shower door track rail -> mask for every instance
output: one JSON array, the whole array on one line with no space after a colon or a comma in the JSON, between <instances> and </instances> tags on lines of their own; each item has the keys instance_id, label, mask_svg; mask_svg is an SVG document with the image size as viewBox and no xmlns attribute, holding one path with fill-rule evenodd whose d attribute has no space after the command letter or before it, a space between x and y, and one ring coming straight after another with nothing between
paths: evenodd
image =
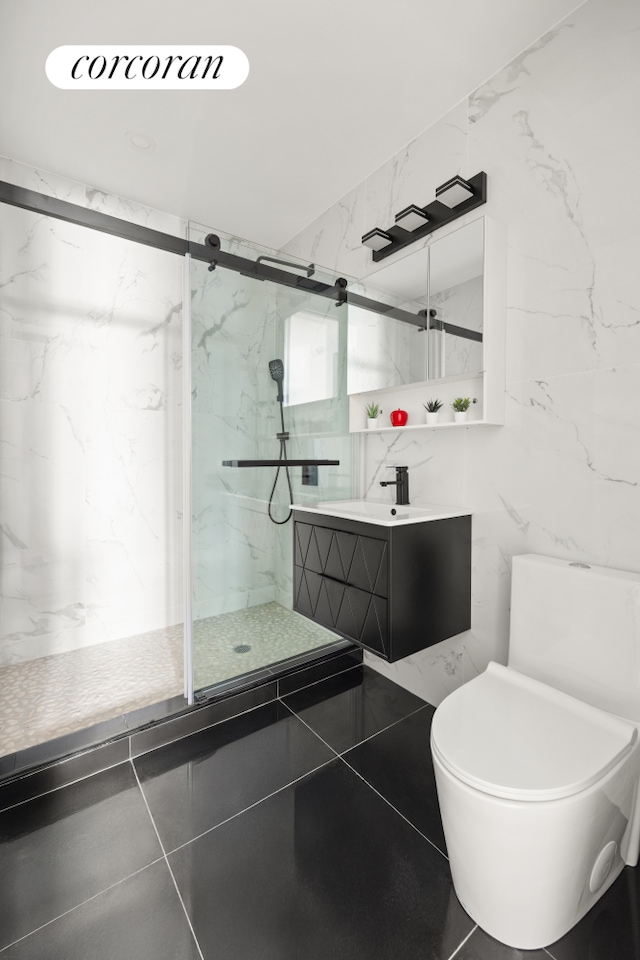
<instances>
[{"instance_id":1,"label":"shower door track rail","mask_svg":"<svg viewBox=\"0 0 640 960\"><path fill-rule=\"evenodd\" d=\"M385 317L398 320L423 328L425 324L425 317L349 291L345 287L345 280L339 277L333 285L305 276L294 275L278 268L185 239L115 217L0 180L0 202L19 207L30 211L181 256L189 254L193 259L225 268L262 281L267 280L335 301L338 307L348 303ZM461 335L457 331L464 328L456 328L454 335Z\"/></svg>"},{"instance_id":2,"label":"shower door track rail","mask_svg":"<svg viewBox=\"0 0 640 960\"><path fill-rule=\"evenodd\" d=\"M345 285L337 283L333 285L304 276L297 276L275 267L217 249L213 251L210 247L140 225L2 181L0 181L0 202L19 207L40 214L148 246L181 256L188 254L195 260L211 263L260 280L268 280L341 302L345 301Z\"/></svg>"}]
</instances>

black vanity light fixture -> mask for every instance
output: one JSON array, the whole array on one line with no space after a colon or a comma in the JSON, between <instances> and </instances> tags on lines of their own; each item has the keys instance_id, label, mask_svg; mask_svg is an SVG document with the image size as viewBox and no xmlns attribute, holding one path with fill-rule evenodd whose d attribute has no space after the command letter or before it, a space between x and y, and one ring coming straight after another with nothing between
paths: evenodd
<instances>
[{"instance_id":1,"label":"black vanity light fixture","mask_svg":"<svg viewBox=\"0 0 640 960\"><path fill-rule=\"evenodd\" d=\"M424 225L429 221L429 217L422 208L412 204L407 207L395 216L395 225L407 231L412 232Z\"/></svg>"},{"instance_id":2,"label":"black vanity light fixture","mask_svg":"<svg viewBox=\"0 0 640 960\"><path fill-rule=\"evenodd\" d=\"M362 236L362 244L367 246L375 252L379 251L383 249L393 242L393 237L388 233L378 228L375 228Z\"/></svg>"},{"instance_id":3,"label":"black vanity light fixture","mask_svg":"<svg viewBox=\"0 0 640 960\"><path fill-rule=\"evenodd\" d=\"M473 188L461 176L455 176L444 184L436 188L435 194L438 201L451 209L455 208L465 201L473 198Z\"/></svg>"},{"instance_id":4,"label":"black vanity light fixture","mask_svg":"<svg viewBox=\"0 0 640 960\"><path fill-rule=\"evenodd\" d=\"M435 189L436 200L424 207L411 204L395 215L395 225L385 230L376 227L362 236L362 244L372 249L372 260L377 261L382 260L411 243L428 235L443 226L454 221L468 212L485 203L487 198L487 173L481 172L468 180L457 175Z\"/></svg>"}]
</instances>

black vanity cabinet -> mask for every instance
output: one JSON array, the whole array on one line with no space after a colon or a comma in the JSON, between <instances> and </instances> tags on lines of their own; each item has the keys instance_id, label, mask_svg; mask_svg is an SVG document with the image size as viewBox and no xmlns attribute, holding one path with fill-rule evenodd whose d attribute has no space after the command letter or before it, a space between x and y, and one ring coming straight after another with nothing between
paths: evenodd
<instances>
[{"instance_id":1,"label":"black vanity cabinet","mask_svg":"<svg viewBox=\"0 0 640 960\"><path fill-rule=\"evenodd\" d=\"M391 662L470 629L471 553L471 515L393 526L387 526L317 514L296 509L293 515L294 561L294 610Z\"/></svg>"}]
</instances>

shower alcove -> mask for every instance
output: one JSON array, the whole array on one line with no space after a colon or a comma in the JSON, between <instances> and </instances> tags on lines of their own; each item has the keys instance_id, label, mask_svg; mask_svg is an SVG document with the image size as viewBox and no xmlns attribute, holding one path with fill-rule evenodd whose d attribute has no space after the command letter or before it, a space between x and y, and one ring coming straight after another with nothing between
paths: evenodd
<instances>
[{"instance_id":1,"label":"shower alcove","mask_svg":"<svg viewBox=\"0 0 640 960\"><path fill-rule=\"evenodd\" d=\"M25 168L16 183L0 182L0 332L3 372L0 408L3 519L2 524L0 672L0 777L128 732L134 728L248 686L346 644L291 611L291 524L271 523L268 508L275 469L225 468L222 461L278 459L279 412L268 361L282 357L289 459L333 462L318 468L318 486L303 486L301 467L290 468L294 499L353 496L353 438L349 436L346 397L346 316L332 278L318 270L300 286L294 273L255 260L279 255L225 235L216 258L203 244L211 230L56 181L57 192L77 204L29 188L44 181ZM324 350L330 388L306 399L296 392L306 377L299 345L315 331ZM271 505L275 519L286 518L291 496L282 471ZM278 283L280 271L294 278Z\"/></svg>"}]
</instances>

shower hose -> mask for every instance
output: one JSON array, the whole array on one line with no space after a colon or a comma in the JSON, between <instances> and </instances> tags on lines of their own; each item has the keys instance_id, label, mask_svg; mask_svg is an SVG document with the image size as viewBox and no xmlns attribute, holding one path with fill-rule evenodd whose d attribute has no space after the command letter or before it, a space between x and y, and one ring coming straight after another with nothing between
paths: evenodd
<instances>
[{"instance_id":1,"label":"shower hose","mask_svg":"<svg viewBox=\"0 0 640 960\"><path fill-rule=\"evenodd\" d=\"M276 472L268 504L268 515L271 521L275 524L282 525L287 523L291 517L292 511L290 507L287 517L283 520L277 520L272 513L273 498L275 493L281 468L280 464L276 469ZM280 442L279 460L286 461L287 457L286 440L289 435L285 432L283 409L283 401L279 399L281 426L281 433L277 435ZM285 464L284 468L287 480L289 495L289 503L292 503L293 497L291 479L289 471L289 467Z\"/></svg>"}]
</instances>

